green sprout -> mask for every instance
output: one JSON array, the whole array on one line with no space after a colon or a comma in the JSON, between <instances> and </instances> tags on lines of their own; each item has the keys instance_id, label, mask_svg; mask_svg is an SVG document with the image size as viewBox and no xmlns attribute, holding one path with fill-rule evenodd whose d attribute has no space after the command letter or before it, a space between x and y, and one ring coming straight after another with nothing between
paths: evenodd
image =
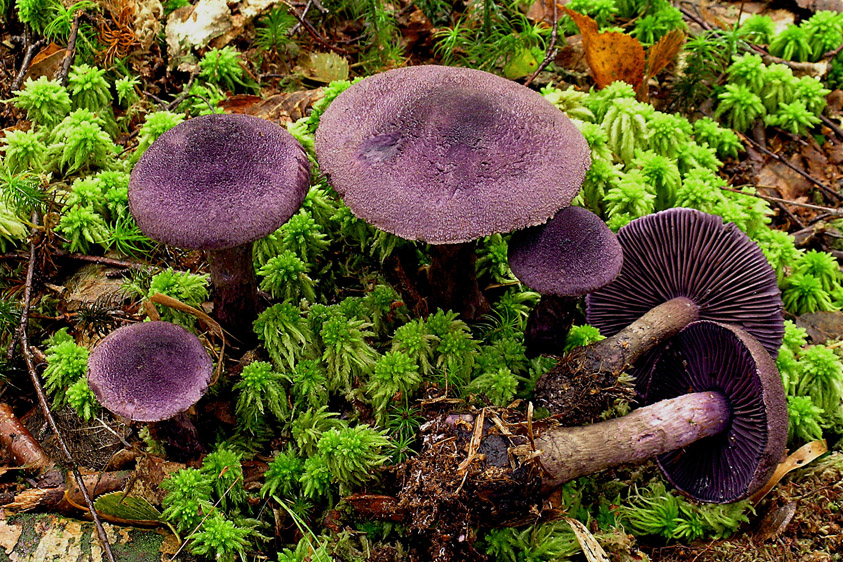
<instances>
[{"instance_id":1,"label":"green sprout","mask_svg":"<svg viewBox=\"0 0 843 562\"><path fill-rule=\"evenodd\" d=\"M416 319L406 323L395 330L392 340L392 350L402 352L415 362L424 376L429 376L432 372L434 351L439 341L439 337L429 332L428 327L422 319Z\"/></svg>"},{"instance_id":2,"label":"green sprout","mask_svg":"<svg viewBox=\"0 0 843 562\"><path fill-rule=\"evenodd\" d=\"M192 554L209 557L219 562L232 562L245 559L248 543L247 538L254 533L252 528L239 526L232 521L226 518L217 510L205 519L197 532L193 535L190 543L189 550Z\"/></svg>"},{"instance_id":3,"label":"green sprout","mask_svg":"<svg viewBox=\"0 0 843 562\"><path fill-rule=\"evenodd\" d=\"M625 163L632 160L636 148L643 149L647 148L648 128L646 119L653 110L652 106L627 98L620 98L612 101L601 123L601 127L608 133L608 145L616 157Z\"/></svg>"},{"instance_id":4,"label":"green sprout","mask_svg":"<svg viewBox=\"0 0 843 562\"><path fill-rule=\"evenodd\" d=\"M268 292L276 299L296 301L302 296L312 302L316 300L313 280L308 276L309 266L292 251L288 250L270 259L263 266L258 269L258 274L264 277L260 285L261 290Z\"/></svg>"},{"instance_id":5,"label":"green sprout","mask_svg":"<svg viewBox=\"0 0 843 562\"><path fill-rule=\"evenodd\" d=\"M697 142L706 144L716 150L718 157L723 158L728 157L737 158L739 153L745 150L743 144L733 130L721 127L713 120L707 117L703 117L694 122L694 136Z\"/></svg>"},{"instance_id":6,"label":"green sprout","mask_svg":"<svg viewBox=\"0 0 843 562\"><path fill-rule=\"evenodd\" d=\"M86 379L87 369L87 364L89 353L87 349L76 344L72 338L50 346L46 351L47 367L43 373L45 391L52 396L54 405L58 408L67 403L68 388L78 381Z\"/></svg>"},{"instance_id":7,"label":"green sprout","mask_svg":"<svg viewBox=\"0 0 843 562\"><path fill-rule=\"evenodd\" d=\"M805 442L811 442L822 438L824 418L824 410L814 404L811 398L807 396L787 396L788 426L788 443Z\"/></svg>"},{"instance_id":8,"label":"green sprout","mask_svg":"<svg viewBox=\"0 0 843 562\"><path fill-rule=\"evenodd\" d=\"M719 119L725 114L727 124L732 128L740 132L745 131L751 127L755 120L766 115L766 109L760 97L747 86L739 84L727 84L724 91L718 95L719 103L713 117Z\"/></svg>"},{"instance_id":9,"label":"green sprout","mask_svg":"<svg viewBox=\"0 0 843 562\"><path fill-rule=\"evenodd\" d=\"M345 426L345 422L336 418L338 414L327 410L327 405L316 408L310 408L297 415L291 423L290 432L298 447L305 456L311 457L316 454L318 441L325 432Z\"/></svg>"},{"instance_id":10,"label":"green sprout","mask_svg":"<svg viewBox=\"0 0 843 562\"><path fill-rule=\"evenodd\" d=\"M796 258L793 269L797 273L801 273L813 276L820 281L823 290L831 292L837 284L840 278L840 267L836 259L830 253L814 250L810 250Z\"/></svg>"},{"instance_id":11,"label":"green sprout","mask_svg":"<svg viewBox=\"0 0 843 562\"><path fill-rule=\"evenodd\" d=\"M805 102L801 100L796 100L791 103L780 103L777 108L776 112L767 116L765 123L769 126L777 126L791 133L798 135L803 135L807 134L809 129L820 123L820 119L807 109Z\"/></svg>"},{"instance_id":12,"label":"green sprout","mask_svg":"<svg viewBox=\"0 0 843 562\"><path fill-rule=\"evenodd\" d=\"M35 32L40 33L45 30L59 6L57 0L15 0L15 4L18 12L18 18L21 22L30 26Z\"/></svg>"},{"instance_id":13,"label":"green sprout","mask_svg":"<svg viewBox=\"0 0 843 562\"><path fill-rule=\"evenodd\" d=\"M174 523L178 531L192 531L202 520L204 513L208 513L212 507L211 498L213 487L211 479L203 472L194 468L184 468L172 474L160 484L161 488L168 492L162 502L163 511L161 516L166 520Z\"/></svg>"},{"instance_id":14,"label":"green sprout","mask_svg":"<svg viewBox=\"0 0 843 562\"><path fill-rule=\"evenodd\" d=\"M88 385L87 377L81 377L68 387L65 396L68 404L75 409L80 418L87 422L92 420L99 413L100 407L95 395Z\"/></svg>"},{"instance_id":15,"label":"green sprout","mask_svg":"<svg viewBox=\"0 0 843 562\"><path fill-rule=\"evenodd\" d=\"M274 371L271 364L261 361L256 361L243 368L240 379L231 389L237 393L236 413L240 422L240 426L250 432L254 432L258 426L264 422L266 413L271 413L277 420L285 420L288 409L286 392L283 384L286 377Z\"/></svg>"},{"instance_id":16,"label":"green sprout","mask_svg":"<svg viewBox=\"0 0 843 562\"><path fill-rule=\"evenodd\" d=\"M183 115L164 110L153 113L147 115L144 123L141 127L138 136L138 145L132 156L131 161L135 163L146 150L157 138L183 121L184 117Z\"/></svg>"},{"instance_id":17,"label":"green sprout","mask_svg":"<svg viewBox=\"0 0 843 562\"><path fill-rule=\"evenodd\" d=\"M794 98L796 86L798 82L790 68L783 64L774 64L767 67L763 77L763 86L759 92L768 114L780 111L780 106L792 102Z\"/></svg>"},{"instance_id":18,"label":"green sprout","mask_svg":"<svg viewBox=\"0 0 843 562\"><path fill-rule=\"evenodd\" d=\"M243 81L246 74L239 59L237 50L229 45L220 49L212 49L207 51L199 63L199 77L228 91L233 91L239 86L249 89L257 89L257 85L250 80Z\"/></svg>"},{"instance_id":19,"label":"green sprout","mask_svg":"<svg viewBox=\"0 0 843 562\"><path fill-rule=\"evenodd\" d=\"M681 184L681 179L678 168L673 160L649 150L644 152L639 150L630 164L631 169L638 169L648 185L654 188L656 196L654 206L657 211L675 206L676 193Z\"/></svg>"},{"instance_id":20,"label":"green sprout","mask_svg":"<svg viewBox=\"0 0 843 562\"><path fill-rule=\"evenodd\" d=\"M778 281L781 286L783 282L786 274L788 270L804 251L796 248L794 238L785 231L774 229L761 229L755 239L768 261L776 272Z\"/></svg>"},{"instance_id":21,"label":"green sprout","mask_svg":"<svg viewBox=\"0 0 843 562\"><path fill-rule=\"evenodd\" d=\"M825 10L818 10L809 18L801 23L800 27L805 30L808 43L809 43L812 56L810 60L816 61L820 59L825 52L836 50L843 42L843 14Z\"/></svg>"},{"instance_id":22,"label":"green sprout","mask_svg":"<svg viewBox=\"0 0 843 562\"><path fill-rule=\"evenodd\" d=\"M51 150L55 148L58 153L58 167L69 173L85 168L91 168L95 167L102 168L108 167L118 150L108 134L96 123L83 121L67 134L63 145L52 145Z\"/></svg>"},{"instance_id":23,"label":"green sprout","mask_svg":"<svg viewBox=\"0 0 843 562\"><path fill-rule=\"evenodd\" d=\"M611 218L617 215L628 215L633 218L638 218L654 212L656 196L652 192L645 178L639 171L634 170L625 174L619 184L608 191L604 198L604 204L607 215Z\"/></svg>"},{"instance_id":24,"label":"green sprout","mask_svg":"<svg viewBox=\"0 0 843 562\"><path fill-rule=\"evenodd\" d=\"M13 130L6 132L4 137L0 141L5 144L3 163L9 172L15 173L29 170L38 172L44 166L47 147L40 139L40 135L33 130L27 131Z\"/></svg>"},{"instance_id":25,"label":"green sprout","mask_svg":"<svg viewBox=\"0 0 843 562\"><path fill-rule=\"evenodd\" d=\"M318 408L328 404L327 377L325 370L318 360L303 359L298 361L290 375L291 385L291 393L295 398L295 403L312 408Z\"/></svg>"},{"instance_id":26,"label":"green sprout","mask_svg":"<svg viewBox=\"0 0 843 562\"><path fill-rule=\"evenodd\" d=\"M465 390L466 393L483 395L494 405L500 407L504 407L511 403L517 393L520 377L515 376L509 368L502 367L494 371L486 372L475 378L469 383Z\"/></svg>"},{"instance_id":27,"label":"green sprout","mask_svg":"<svg viewBox=\"0 0 843 562\"><path fill-rule=\"evenodd\" d=\"M299 22L289 11L285 6L278 6L269 12L259 20L256 29L255 46L259 49L265 51L271 51L277 54L281 52L290 50L294 44L289 35L290 30Z\"/></svg>"},{"instance_id":28,"label":"green sprout","mask_svg":"<svg viewBox=\"0 0 843 562\"><path fill-rule=\"evenodd\" d=\"M187 305L198 309L209 297L208 289L209 275L205 274L195 274L188 272L178 272L169 268L158 273L152 277L149 289L144 297L148 298L158 293L174 298ZM188 328L194 327L196 322L195 317L185 312L161 305L155 305L163 320L175 323Z\"/></svg>"},{"instance_id":29,"label":"green sprout","mask_svg":"<svg viewBox=\"0 0 843 562\"><path fill-rule=\"evenodd\" d=\"M278 369L295 368L297 360L308 357L311 352L311 347L309 343L312 339L312 333L308 321L303 317L300 309L289 302L284 302L273 305L260 314L253 324L253 330L262 342L273 364Z\"/></svg>"},{"instance_id":30,"label":"green sprout","mask_svg":"<svg viewBox=\"0 0 843 562\"><path fill-rule=\"evenodd\" d=\"M25 81L23 89L15 92L12 101L13 105L26 111L27 119L41 126L50 128L59 123L71 110L72 106L70 96L66 89L57 80L48 80L44 75L36 80L29 78ZM40 3L40 0L35 0L35 3Z\"/></svg>"},{"instance_id":31,"label":"green sprout","mask_svg":"<svg viewBox=\"0 0 843 562\"><path fill-rule=\"evenodd\" d=\"M329 391L340 391L351 392L353 380L356 376L362 378L373 370L377 357L377 352L367 343L366 338L374 336L374 332L370 331L371 324L358 319L349 319L342 315L334 315L326 320L319 331L319 335L324 347L323 360L327 368L328 386Z\"/></svg>"},{"instance_id":32,"label":"green sprout","mask_svg":"<svg viewBox=\"0 0 843 562\"><path fill-rule=\"evenodd\" d=\"M802 27L791 24L771 39L769 46L770 54L781 58L785 60L793 60L802 62L811 60L813 51L810 43L808 31Z\"/></svg>"},{"instance_id":33,"label":"green sprout","mask_svg":"<svg viewBox=\"0 0 843 562\"><path fill-rule=\"evenodd\" d=\"M388 404L393 401L396 395L400 394L404 401L408 401L411 394L417 390L422 381L418 366L412 358L400 351L390 351L378 358L366 387L367 394L371 397L375 418L378 423L382 424L386 421Z\"/></svg>"},{"instance_id":34,"label":"green sprout","mask_svg":"<svg viewBox=\"0 0 843 562\"><path fill-rule=\"evenodd\" d=\"M594 121L594 115L591 111L584 103L589 94L576 90L573 86L569 86L566 90L561 90L550 85L539 90L543 97L562 111L571 119L588 122Z\"/></svg>"},{"instance_id":35,"label":"green sprout","mask_svg":"<svg viewBox=\"0 0 843 562\"><path fill-rule=\"evenodd\" d=\"M389 457L385 453L391 443L385 434L366 425L359 425L354 427L347 427L340 429L331 429L323 433L318 443L317 448L333 478L340 486L341 493L346 493L354 486L359 486L375 477L375 469L387 462Z\"/></svg>"},{"instance_id":36,"label":"green sprout","mask_svg":"<svg viewBox=\"0 0 843 562\"><path fill-rule=\"evenodd\" d=\"M68 247L71 252L78 252L87 253L91 244L104 244L109 236L108 227L101 216L93 208L86 206L76 206L65 210L55 230L64 236L68 241Z\"/></svg>"},{"instance_id":37,"label":"green sprout","mask_svg":"<svg viewBox=\"0 0 843 562\"><path fill-rule=\"evenodd\" d=\"M843 364L833 350L820 345L807 348L803 351L799 360L802 370L802 376L797 389L797 394L803 396L809 396L815 405L823 409L831 422L835 422L841 419L841 402L843 398Z\"/></svg>"},{"instance_id":38,"label":"green sprout","mask_svg":"<svg viewBox=\"0 0 843 562\"><path fill-rule=\"evenodd\" d=\"M837 309L831 300L829 293L823 289L822 282L812 275L801 273L791 275L784 280L782 298L785 309L796 315L821 311L833 311Z\"/></svg>"},{"instance_id":39,"label":"green sprout","mask_svg":"<svg viewBox=\"0 0 843 562\"><path fill-rule=\"evenodd\" d=\"M678 152L678 147L690 141L693 129L688 120L680 115L669 114L654 110L646 119L646 124L649 131L649 147L662 157L675 158Z\"/></svg>"},{"instance_id":40,"label":"green sprout","mask_svg":"<svg viewBox=\"0 0 843 562\"><path fill-rule=\"evenodd\" d=\"M296 453L292 446L288 446L285 452L276 454L264 475L264 483L260 490L261 497L274 496L279 492L284 497L291 497L299 486L299 480L304 472L304 462Z\"/></svg>"},{"instance_id":41,"label":"green sprout","mask_svg":"<svg viewBox=\"0 0 843 562\"><path fill-rule=\"evenodd\" d=\"M563 347L563 352L568 352L577 347L585 346L605 339L605 337L600 333L599 329L587 324L582 325L576 325L572 326L566 337L565 343Z\"/></svg>"},{"instance_id":42,"label":"green sprout","mask_svg":"<svg viewBox=\"0 0 843 562\"><path fill-rule=\"evenodd\" d=\"M139 101L138 89L140 85L138 78L131 76L126 76L119 79L114 82L115 87L118 97L118 102L125 107L128 107Z\"/></svg>"},{"instance_id":43,"label":"green sprout","mask_svg":"<svg viewBox=\"0 0 843 562\"><path fill-rule=\"evenodd\" d=\"M68 85L74 109L83 108L93 112L98 112L110 107L112 100L112 96L109 90L109 85L104 76L106 71L86 64L72 66L68 76Z\"/></svg>"},{"instance_id":44,"label":"green sprout","mask_svg":"<svg viewBox=\"0 0 843 562\"><path fill-rule=\"evenodd\" d=\"M685 176L695 169L705 169L714 172L718 170L723 163L717 158L715 149L703 144L699 144L695 142L689 142L679 147L677 164L681 174Z\"/></svg>"},{"instance_id":45,"label":"green sprout","mask_svg":"<svg viewBox=\"0 0 843 562\"><path fill-rule=\"evenodd\" d=\"M241 455L223 447L219 447L204 458L201 471L210 481L213 492L223 509L244 504L247 498L247 493L244 488L243 470L241 464Z\"/></svg>"},{"instance_id":46,"label":"green sprout","mask_svg":"<svg viewBox=\"0 0 843 562\"><path fill-rule=\"evenodd\" d=\"M731 83L743 85L755 92L760 92L764 87L765 76L767 72L767 68L760 55L748 53L734 57L732 64L726 69Z\"/></svg>"},{"instance_id":47,"label":"green sprout","mask_svg":"<svg viewBox=\"0 0 843 562\"><path fill-rule=\"evenodd\" d=\"M769 44L770 40L775 33L775 25L770 16L766 14L755 14L745 19L741 24L738 31L741 37L753 43L760 44Z\"/></svg>"}]
</instances>

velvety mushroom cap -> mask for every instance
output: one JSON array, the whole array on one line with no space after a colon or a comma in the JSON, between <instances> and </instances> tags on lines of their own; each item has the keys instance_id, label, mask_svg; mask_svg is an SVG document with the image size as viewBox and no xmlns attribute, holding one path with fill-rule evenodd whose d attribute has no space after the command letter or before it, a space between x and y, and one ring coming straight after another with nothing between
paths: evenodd
<instances>
[{"instance_id":1,"label":"velvety mushroom cap","mask_svg":"<svg viewBox=\"0 0 843 562\"><path fill-rule=\"evenodd\" d=\"M185 410L198 401L207 389L213 369L212 361L198 338L183 328L174 324L159 321L134 324L123 327L110 334L99 343L90 355L88 365L88 383L100 403L111 412L135 421L152 422L168 419Z\"/></svg>"},{"instance_id":2,"label":"velvety mushroom cap","mask_svg":"<svg viewBox=\"0 0 843 562\"><path fill-rule=\"evenodd\" d=\"M321 169L354 214L372 225L406 239L441 244L468 242L482 236L539 225L573 200L590 165L590 152L584 137L561 111L530 89L509 80L478 70L430 65L396 69L366 78L340 94L323 114L314 142Z\"/></svg>"},{"instance_id":3,"label":"velvety mushroom cap","mask_svg":"<svg viewBox=\"0 0 843 562\"><path fill-rule=\"evenodd\" d=\"M620 274L613 282L587 296L587 321L607 336L613 335L642 316L651 309L675 297L688 297L699 307L699 319L738 325L755 337L774 359L777 355L784 333L782 301L775 274L759 247L732 223L724 224L720 217L691 209L673 208L637 219L620 229L617 238L623 250L623 264ZM638 363L648 363L646 357Z\"/></svg>"},{"instance_id":4,"label":"velvety mushroom cap","mask_svg":"<svg viewBox=\"0 0 843 562\"><path fill-rule=\"evenodd\" d=\"M691 324L667 343L655 363L646 400L651 403L689 393L715 390L723 394L729 402L732 416L728 429L720 434L700 440L684 448L660 456L658 461L668 480L680 490L699 500L722 503L736 501L752 494L764 484L784 455L788 428L787 409L783 385L774 361L756 339L741 329L708 321L700 321Z\"/></svg>"},{"instance_id":5,"label":"velvety mushroom cap","mask_svg":"<svg viewBox=\"0 0 843 562\"><path fill-rule=\"evenodd\" d=\"M546 224L515 232L510 240L508 256L510 268L517 278L532 289L546 295L577 296L591 292L609 283L619 274L623 261L622 249L615 235L597 215L581 207L568 207L560 211Z\"/></svg>"},{"instance_id":6,"label":"velvety mushroom cap","mask_svg":"<svg viewBox=\"0 0 843 562\"><path fill-rule=\"evenodd\" d=\"M197 117L183 122L159 137L145 152L132 171L128 194L130 210L141 230L152 239L178 247L209 250L230 248L254 241L271 233L283 224L299 209L308 189L310 176L308 159L302 147L284 128L263 119L239 114L222 114Z\"/></svg>"}]
</instances>

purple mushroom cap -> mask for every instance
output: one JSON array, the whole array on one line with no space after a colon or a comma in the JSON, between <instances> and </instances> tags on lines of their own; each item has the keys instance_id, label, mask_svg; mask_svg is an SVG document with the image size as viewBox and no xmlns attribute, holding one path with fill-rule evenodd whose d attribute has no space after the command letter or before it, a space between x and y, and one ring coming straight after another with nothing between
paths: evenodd
<instances>
[{"instance_id":1,"label":"purple mushroom cap","mask_svg":"<svg viewBox=\"0 0 843 562\"><path fill-rule=\"evenodd\" d=\"M283 128L266 120L241 114L213 114L187 120L160 136L146 151L132 170L128 196L130 210L141 230L149 237L160 242L184 248L213 250L230 248L251 242L272 233L284 223L300 208L309 187L310 171L308 159L301 145Z\"/></svg>"},{"instance_id":2,"label":"purple mushroom cap","mask_svg":"<svg viewBox=\"0 0 843 562\"><path fill-rule=\"evenodd\" d=\"M129 325L114 331L101 341L91 353L88 364L88 383L100 403L111 412L135 421L154 422L168 419L185 410L198 401L207 389L213 369L212 361L198 338L180 326L165 322L157 321Z\"/></svg>"},{"instance_id":3,"label":"purple mushroom cap","mask_svg":"<svg viewBox=\"0 0 843 562\"><path fill-rule=\"evenodd\" d=\"M765 484L785 453L788 425L787 409L783 385L774 361L757 340L739 328L708 321L700 321L691 324L666 344L654 365L646 402L652 403L693 392L718 391L726 397L730 406L732 417L727 430L717 435L703 439L683 448L660 456L657 461L670 482L679 489L698 500L722 503L736 501L750 495Z\"/></svg>"},{"instance_id":4,"label":"purple mushroom cap","mask_svg":"<svg viewBox=\"0 0 843 562\"><path fill-rule=\"evenodd\" d=\"M560 211L546 224L515 232L510 240L508 256L510 268L516 277L530 288L546 295L569 296L579 296L593 291L611 282L620 273L623 260L623 253L615 235L597 215L581 207L568 207Z\"/></svg>"},{"instance_id":5,"label":"purple mushroom cap","mask_svg":"<svg viewBox=\"0 0 843 562\"><path fill-rule=\"evenodd\" d=\"M756 338L772 357L776 357L784 335L783 307L775 273L760 248L732 223L724 224L720 217L685 208L673 208L637 219L620 229L617 238L623 250L623 264L620 274L613 282L587 296L587 321L607 336L614 335L653 308L676 297L687 297L699 307L699 319L738 325ZM639 360L637 391L644 392L654 351Z\"/></svg>"},{"instance_id":6,"label":"purple mushroom cap","mask_svg":"<svg viewBox=\"0 0 843 562\"><path fill-rule=\"evenodd\" d=\"M314 142L321 169L354 214L372 225L406 239L438 244L464 243L482 236L539 225L573 200L591 163L587 142L570 120L538 93L509 80L478 70L430 65L396 69L364 79L340 94L323 114Z\"/></svg>"}]
</instances>

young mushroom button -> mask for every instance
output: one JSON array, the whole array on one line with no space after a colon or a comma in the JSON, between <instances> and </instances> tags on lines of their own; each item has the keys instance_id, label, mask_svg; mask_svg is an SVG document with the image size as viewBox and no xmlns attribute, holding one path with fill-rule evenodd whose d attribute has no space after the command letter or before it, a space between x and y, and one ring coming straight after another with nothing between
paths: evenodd
<instances>
[{"instance_id":1,"label":"young mushroom button","mask_svg":"<svg viewBox=\"0 0 843 562\"><path fill-rule=\"evenodd\" d=\"M592 292L608 284L619 274L623 261L623 254L616 236L597 215L581 207L568 207L561 210L546 224L518 231L512 235L509 245L508 260L513 274L528 287L542 294L541 301L528 318L525 341L529 357L544 353L560 355L565 336L570 328L577 299L573 298Z\"/></svg>"},{"instance_id":2,"label":"young mushroom button","mask_svg":"<svg viewBox=\"0 0 843 562\"><path fill-rule=\"evenodd\" d=\"M212 361L198 338L180 326L161 321L134 324L117 329L101 341L90 354L88 365L88 384L101 404L111 412L134 421L157 422L171 418L198 402L207 389L213 369Z\"/></svg>"},{"instance_id":3,"label":"young mushroom button","mask_svg":"<svg viewBox=\"0 0 843 562\"><path fill-rule=\"evenodd\" d=\"M583 136L566 116L536 92L514 82L479 70L430 65L396 69L361 80L338 96L323 114L314 142L321 169L355 215L378 228L408 240L419 240L431 244L431 299L433 306L459 311L469 319L478 318L488 306L480 292L474 272L476 238L542 224L575 198L590 163L589 148Z\"/></svg>"},{"instance_id":4,"label":"young mushroom button","mask_svg":"<svg viewBox=\"0 0 843 562\"><path fill-rule=\"evenodd\" d=\"M310 171L308 159L302 147L285 129L268 121L247 115L214 114L187 120L160 136L143 155L132 171L129 187L129 208L141 230L152 239L178 247L207 250L214 293L214 315L226 329L240 340L251 338L251 326L256 316L257 290L252 255L252 242L270 234L282 225L300 208L309 187Z\"/></svg>"}]
</instances>

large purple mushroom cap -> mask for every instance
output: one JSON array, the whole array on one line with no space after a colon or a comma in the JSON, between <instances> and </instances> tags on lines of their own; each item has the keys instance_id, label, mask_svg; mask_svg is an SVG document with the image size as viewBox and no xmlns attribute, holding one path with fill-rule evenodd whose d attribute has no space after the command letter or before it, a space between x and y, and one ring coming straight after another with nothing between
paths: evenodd
<instances>
[{"instance_id":1,"label":"large purple mushroom cap","mask_svg":"<svg viewBox=\"0 0 843 562\"><path fill-rule=\"evenodd\" d=\"M284 128L263 119L239 114L213 114L187 120L160 136L146 151L132 170L129 188L129 207L140 229L153 240L183 248L217 250L243 245L268 235L285 223L300 207L308 190L310 177L309 163L303 148Z\"/></svg>"},{"instance_id":2,"label":"large purple mushroom cap","mask_svg":"<svg viewBox=\"0 0 843 562\"><path fill-rule=\"evenodd\" d=\"M354 214L372 225L403 238L437 244L463 243L485 236L541 224L573 200L591 163L587 142L570 120L538 93L509 80L478 70L430 65L396 69L364 79L340 94L322 115L314 142L321 169Z\"/></svg>"},{"instance_id":3,"label":"large purple mushroom cap","mask_svg":"<svg viewBox=\"0 0 843 562\"><path fill-rule=\"evenodd\" d=\"M102 405L111 412L134 421L155 422L171 418L197 402L207 390L213 369L212 361L198 338L180 326L165 322L158 321L129 325L112 332L98 344L90 355L88 366L88 384Z\"/></svg>"},{"instance_id":4,"label":"large purple mushroom cap","mask_svg":"<svg viewBox=\"0 0 843 562\"><path fill-rule=\"evenodd\" d=\"M546 224L514 232L509 244L508 258L513 274L528 287L544 295L573 296L584 295L608 284L619 274L623 261L622 249L615 235L597 215L581 207L568 207L561 210Z\"/></svg>"},{"instance_id":5,"label":"large purple mushroom cap","mask_svg":"<svg viewBox=\"0 0 843 562\"><path fill-rule=\"evenodd\" d=\"M654 366L645 402L652 403L693 392L718 391L727 398L732 416L728 427L724 432L660 456L658 462L670 482L680 490L698 500L721 503L736 501L749 496L765 484L785 453L788 425L787 409L783 385L774 361L757 340L739 328L708 321L700 321L691 324L665 345Z\"/></svg>"},{"instance_id":6,"label":"large purple mushroom cap","mask_svg":"<svg viewBox=\"0 0 843 562\"><path fill-rule=\"evenodd\" d=\"M775 273L760 248L732 223L724 224L720 217L685 208L673 208L637 219L620 229L618 237L624 256L621 272L613 282L587 296L587 321L607 336L614 335L655 307L676 297L687 297L699 308L699 319L738 325L756 338L772 357L776 357L784 334L783 307ZM638 361L636 389L641 393L646 389L647 379L653 356L652 352Z\"/></svg>"}]
</instances>

